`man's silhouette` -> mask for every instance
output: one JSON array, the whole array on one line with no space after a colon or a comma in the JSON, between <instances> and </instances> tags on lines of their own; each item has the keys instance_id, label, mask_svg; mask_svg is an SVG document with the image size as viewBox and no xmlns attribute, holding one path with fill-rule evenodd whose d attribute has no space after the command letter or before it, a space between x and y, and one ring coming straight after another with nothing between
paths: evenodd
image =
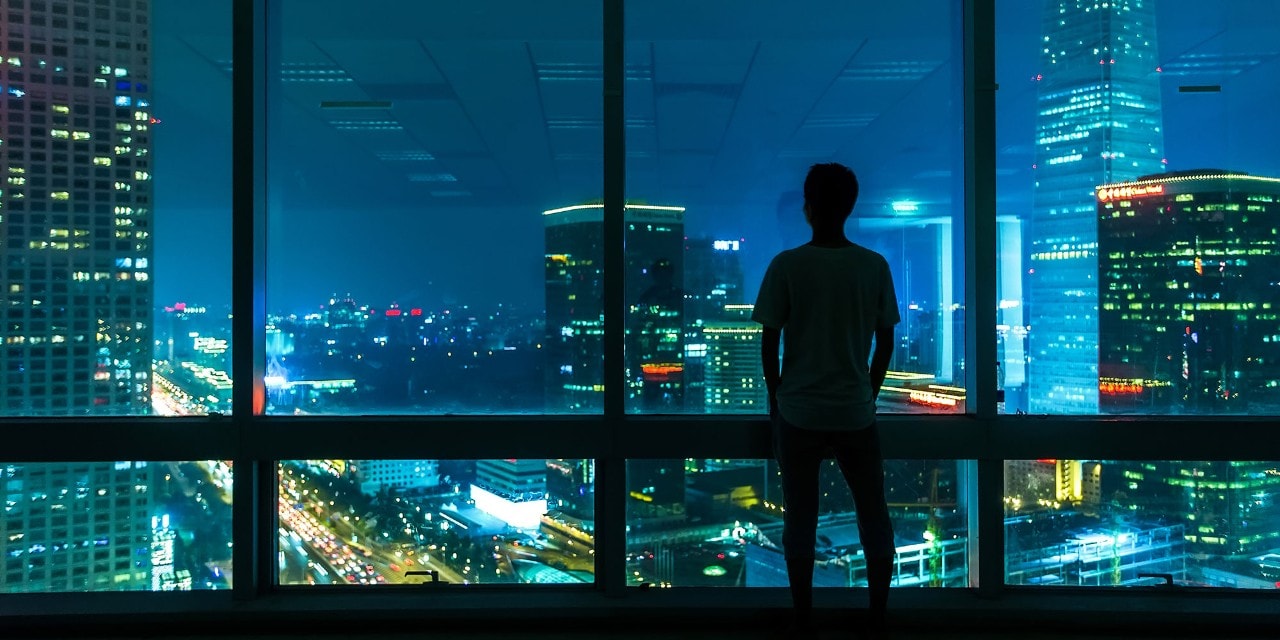
<instances>
[{"instance_id":1,"label":"man's silhouette","mask_svg":"<svg viewBox=\"0 0 1280 640\"><path fill-rule=\"evenodd\" d=\"M869 583L871 624L883 628L895 545L884 493L884 476L875 413L875 400L884 381L893 348L894 325L900 320L891 274L884 256L849 241L843 230L858 195L858 182L850 168L832 163L812 166L804 183L804 215L812 230L811 242L777 254L766 271L752 318L764 326L762 352L776 454L782 475L784 506L783 545L798 631L810 626L820 463L831 449L853 494ZM779 368L779 343L785 337L784 358Z\"/></svg>"}]
</instances>

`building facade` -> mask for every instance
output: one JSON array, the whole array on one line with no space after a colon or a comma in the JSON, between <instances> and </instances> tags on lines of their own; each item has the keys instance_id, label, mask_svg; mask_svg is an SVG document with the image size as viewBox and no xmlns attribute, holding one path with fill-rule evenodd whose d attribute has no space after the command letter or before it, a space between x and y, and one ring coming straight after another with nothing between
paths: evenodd
<instances>
[{"instance_id":1,"label":"building facade","mask_svg":"<svg viewBox=\"0 0 1280 640\"><path fill-rule=\"evenodd\" d=\"M683 403L684 312L683 207L627 205L625 209L626 265L625 269L627 394L629 406L643 411L678 411ZM547 412L588 412L601 410L603 394L603 204L586 204L545 211L546 247L546 366Z\"/></svg>"},{"instance_id":2,"label":"building facade","mask_svg":"<svg viewBox=\"0 0 1280 640\"><path fill-rule=\"evenodd\" d=\"M748 413L759 414L768 412L768 395L764 380L760 354L763 328L749 317L755 305L736 304L726 305L721 315L725 320L707 322L701 327L707 348L704 394L706 413ZM737 319L727 319L735 314Z\"/></svg>"},{"instance_id":3,"label":"building facade","mask_svg":"<svg viewBox=\"0 0 1280 640\"><path fill-rule=\"evenodd\" d=\"M518 529L536 529L542 516L548 511L547 488L547 459L487 459L476 461L476 478L470 488L469 496L477 509Z\"/></svg>"},{"instance_id":4,"label":"building facade","mask_svg":"<svg viewBox=\"0 0 1280 640\"><path fill-rule=\"evenodd\" d=\"M1038 80L1033 203L1029 226L1030 262L1025 291L1030 322L1028 384L1029 410L1033 413L1096 413L1098 409L1097 231L1094 190L1097 185L1161 172L1164 166L1161 100L1156 42L1155 3L1150 0L1116 0L1108 1L1052 0L1044 3L1041 67Z\"/></svg>"},{"instance_id":5,"label":"building facade","mask_svg":"<svg viewBox=\"0 0 1280 640\"><path fill-rule=\"evenodd\" d=\"M4 344L0 352L0 413L15 415L139 415L151 413L152 305L152 230L151 133L150 4L146 0L113 10L77 3L69 7L48 2L7 8L0 24L7 47L0 61L0 135L3 151L0 155L0 243L4 248L4 269L0 270L0 293L4 302Z\"/></svg>"},{"instance_id":6,"label":"building facade","mask_svg":"<svg viewBox=\"0 0 1280 640\"><path fill-rule=\"evenodd\" d=\"M386 491L419 491L437 487L440 482L439 464L437 460L352 460L351 465L363 493L373 495Z\"/></svg>"},{"instance_id":7,"label":"building facade","mask_svg":"<svg viewBox=\"0 0 1280 640\"><path fill-rule=\"evenodd\" d=\"M147 590L156 582L158 591L174 581L173 562L152 564L152 545L165 546L164 536L153 537L152 523L156 506L153 482L154 466L145 462L17 464L0 465L0 495L5 499L5 511L0 520L0 540L5 553L0 578L0 593L87 591Z\"/></svg>"},{"instance_id":8,"label":"building facade","mask_svg":"<svg viewBox=\"0 0 1280 640\"><path fill-rule=\"evenodd\" d=\"M1101 279L1099 325L1100 410L1105 413L1177 414L1276 413L1280 408L1280 286L1275 275L1280 272L1280 239L1275 229L1280 212L1280 180L1222 171L1186 171L1097 187L1098 268Z\"/></svg>"}]
</instances>

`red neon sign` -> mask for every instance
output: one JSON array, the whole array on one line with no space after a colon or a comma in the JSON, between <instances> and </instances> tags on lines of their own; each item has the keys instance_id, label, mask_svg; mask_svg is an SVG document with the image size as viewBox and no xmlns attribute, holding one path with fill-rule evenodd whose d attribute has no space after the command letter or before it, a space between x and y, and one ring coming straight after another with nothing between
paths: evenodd
<instances>
[{"instance_id":1,"label":"red neon sign","mask_svg":"<svg viewBox=\"0 0 1280 640\"><path fill-rule=\"evenodd\" d=\"M1099 389L1101 393L1107 395L1137 395L1142 393L1145 389L1144 385L1135 383L1107 382L1100 382Z\"/></svg>"},{"instance_id":2,"label":"red neon sign","mask_svg":"<svg viewBox=\"0 0 1280 640\"><path fill-rule=\"evenodd\" d=\"M1153 195L1162 195L1164 192L1164 184L1153 184L1142 186L1128 186L1105 188L1099 189L1097 195L1099 202L1108 202L1113 200L1143 197Z\"/></svg>"}]
</instances>

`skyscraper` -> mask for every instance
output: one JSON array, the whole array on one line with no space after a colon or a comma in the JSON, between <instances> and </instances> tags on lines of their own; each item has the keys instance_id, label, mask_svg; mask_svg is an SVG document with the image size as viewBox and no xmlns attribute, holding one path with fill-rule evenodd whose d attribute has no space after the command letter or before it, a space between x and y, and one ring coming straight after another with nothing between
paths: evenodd
<instances>
[{"instance_id":1,"label":"skyscraper","mask_svg":"<svg viewBox=\"0 0 1280 640\"><path fill-rule=\"evenodd\" d=\"M600 411L603 405L603 239L602 206L581 205L544 212L545 233L546 311L546 408L549 412Z\"/></svg>"},{"instance_id":2,"label":"skyscraper","mask_svg":"<svg viewBox=\"0 0 1280 640\"><path fill-rule=\"evenodd\" d=\"M707 372L709 342L704 332L706 323L725 320L725 305L745 303L744 278L740 255L742 240L715 239L705 236L685 240L684 352L683 369L684 412L689 413L701 413L707 409L705 387Z\"/></svg>"},{"instance_id":3,"label":"skyscraper","mask_svg":"<svg viewBox=\"0 0 1280 640\"><path fill-rule=\"evenodd\" d=\"M751 320L750 315L754 305L725 305L724 320L706 322L702 328L707 347L704 394L706 413L767 413L767 389L764 382L760 353L763 330L759 324ZM736 320L727 318L736 314Z\"/></svg>"},{"instance_id":4,"label":"skyscraper","mask_svg":"<svg viewBox=\"0 0 1280 640\"><path fill-rule=\"evenodd\" d=\"M546 368L547 411L599 411L603 402L603 204L585 204L544 211L546 234ZM683 207L626 205L625 214L626 265L624 283L628 311L625 322L628 400L645 411L677 410L682 402L683 346Z\"/></svg>"},{"instance_id":5,"label":"skyscraper","mask_svg":"<svg viewBox=\"0 0 1280 640\"><path fill-rule=\"evenodd\" d=\"M1049 0L1044 3L1042 48L1036 126L1034 196L1030 220L1031 258L1026 294L1030 317L1028 386L1031 413L1095 413L1098 409L1097 227L1094 188L1100 184L1131 179L1163 171L1161 100L1156 54L1155 8L1152 0Z\"/></svg>"},{"instance_id":6,"label":"skyscraper","mask_svg":"<svg viewBox=\"0 0 1280 640\"><path fill-rule=\"evenodd\" d=\"M689 238L685 243L685 282L686 286L685 305L686 323L694 324L701 322L725 319L725 305L746 303L744 291L744 276L740 255L743 241L735 239L714 239L710 237Z\"/></svg>"},{"instance_id":7,"label":"skyscraper","mask_svg":"<svg viewBox=\"0 0 1280 640\"><path fill-rule=\"evenodd\" d=\"M0 291L6 313L0 357L0 388L5 391L0 413L24 415L134 415L151 413L152 307L152 222L150 78L150 1L141 0L108 10L77 2L68 13L67 3L33 3L7 7L1 25L7 42L0 63L1 174L0 243L4 248L4 269L0 270Z\"/></svg>"},{"instance_id":8,"label":"skyscraper","mask_svg":"<svg viewBox=\"0 0 1280 640\"><path fill-rule=\"evenodd\" d=\"M151 368L153 344L151 134L150 0L138 0L122 6L91 8L88 3L7 3L0 21L4 42L0 68L0 256L0 298L5 314L0 332L0 414L30 416L151 414ZM169 549L167 523L153 536L152 470L144 462L93 462L0 466L0 490L9 505L0 521L0 543L7 556L0 591L59 591L176 588L175 576L162 553Z\"/></svg>"},{"instance_id":9,"label":"skyscraper","mask_svg":"<svg viewBox=\"0 0 1280 640\"><path fill-rule=\"evenodd\" d=\"M1275 414L1280 408L1280 303L1276 283L1280 267L1280 241L1275 228L1280 212L1280 179L1206 170L1167 173L1134 181L1098 186L1097 200L1100 289L1099 338L1100 409L1105 413L1212 414L1232 413Z\"/></svg>"},{"instance_id":10,"label":"skyscraper","mask_svg":"<svg viewBox=\"0 0 1280 640\"><path fill-rule=\"evenodd\" d=\"M0 494L6 498L6 508L0 520L0 548L5 552L3 569L0 573L0 593L123 590L145 590L166 574L173 576L172 564L152 563L151 549L153 541L152 521L156 503L153 466L145 462L88 463L0 464Z\"/></svg>"}]
</instances>

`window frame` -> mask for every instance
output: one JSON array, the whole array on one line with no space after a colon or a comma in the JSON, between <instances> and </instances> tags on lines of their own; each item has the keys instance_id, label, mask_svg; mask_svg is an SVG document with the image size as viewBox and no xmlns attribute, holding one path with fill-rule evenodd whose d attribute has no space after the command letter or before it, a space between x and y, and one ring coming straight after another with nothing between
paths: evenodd
<instances>
[{"instance_id":1,"label":"window frame","mask_svg":"<svg viewBox=\"0 0 1280 640\"><path fill-rule=\"evenodd\" d=\"M625 197L624 0L602 0L604 56L605 383L604 412L594 416L265 416L266 157L267 101L272 94L268 63L280 46L267 35L279 18L279 3L263 0L233 1L233 231L233 344L234 409L230 415L175 418L2 418L6 459L20 462L230 459L236 467L233 526L235 582L232 592L0 594L0 624L27 618L45 624L67 614L128 620L117 611L209 615L249 623L265 610L286 618L334 608L356 615L438 615L459 620L497 606L507 617L537 616L539 608L572 606L592 610L716 607L731 611L789 606L785 589L628 589L625 576L626 460L649 458L770 458L769 423L761 416L628 416L624 406L623 202ZM1274 623L1280 604L1270 593L1183 588L1176 591L1143 587L1120 590L1056 587L1052 590L1004 586L1003 461L1040 458L1232 460L1280 458L1274 417L1000 416L996 410L995 55L996 0L963 0L965 321L967 413L962 415L898 415L881 417L884 458L971 460L960 494L970 504L970 589L895 590L895 608L945 611L975 620L996 611L1010 619L1069 619L1080 606L1099 613L1099 621L1124 621L1124 611L1139 608L1165 616L1217 614L1215 624L1255 624L1260 616ZM276 586L276 464L278 460L328 458L399 458L413 455L426 458L564 457L596 459L597 581L585 587L475 586L424 599L416 586L372 589ZM838 604L839 594L819 593L818 606ZM430 433L416 445L403 442L405 433ZM520 437L532 427L547 435L536 440ZM1232 438L1204 438L1209 428Z\"/></svg>"}]
</instances>

